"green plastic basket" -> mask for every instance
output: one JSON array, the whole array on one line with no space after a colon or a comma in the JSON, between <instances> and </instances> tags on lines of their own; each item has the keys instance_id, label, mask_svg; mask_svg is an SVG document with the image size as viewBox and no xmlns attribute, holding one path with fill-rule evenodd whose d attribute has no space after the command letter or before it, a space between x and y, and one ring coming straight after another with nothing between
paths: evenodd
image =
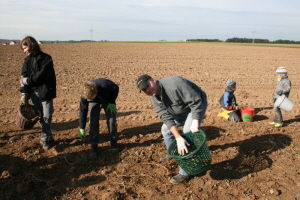
<instances>
[{"instance_id":1,"label":"green plastic basket","mask_svg":"<svg viewBox=\"0 0 300 200\"><path fill-rule=\"evenodd\" d=\"M181 136L191 145L186 147L188 148L188 151L192 153L190 153L182 156L178 154L178 150L176 140L173 141L169 147L167 152L169 157L173 158L178 165L188 174L193 175L198 174L207 170L209 167L211 163L212 159L208 148L206 142L206 136L204 132L200 129L199 128L199 132L195 133L189 132Z\"/></svg>"}]
</instances>

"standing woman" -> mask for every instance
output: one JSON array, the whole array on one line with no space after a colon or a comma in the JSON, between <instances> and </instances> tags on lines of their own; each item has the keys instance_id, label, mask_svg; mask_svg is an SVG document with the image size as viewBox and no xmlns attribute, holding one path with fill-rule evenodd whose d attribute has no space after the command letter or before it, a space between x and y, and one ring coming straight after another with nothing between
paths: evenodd
<instances>
[{"instance_id":1,"label":"standing woman","mask_svg":"<svg viewBox=\"0 0 300 200\"><path fill-rule=\"evenodd\" d=\"M21 48L27 56L24 60L23 67L22 67L20 84L21 84L20 92L22 93L21 100L21 104L27 104L29 99L30 99L33 105L39 109L43 116L40 121L40 123L42 130L40 142L43 146L43 149L47 150L54 146L55 141L51 131L51 127L52 115L54 111L53 104L53 100L56 96L56 78L52 60L51 56L41 51L40 47L36 40L30 36L26 36L21 42Z\"/></svg>"}]
</instances>

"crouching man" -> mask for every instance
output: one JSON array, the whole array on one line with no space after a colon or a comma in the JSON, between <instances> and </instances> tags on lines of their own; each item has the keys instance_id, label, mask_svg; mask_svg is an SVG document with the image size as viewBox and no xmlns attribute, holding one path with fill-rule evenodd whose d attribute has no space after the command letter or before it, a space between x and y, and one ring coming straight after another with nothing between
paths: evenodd
<instances>
[{"instance_id":1,"label":"crouching man","mask_svg":"<svg viewBox=\"0 0 300 200\"><path fill-rule=\"evenodd\" d=\"M194 83L179 76L168 77L158 80L153 79L150 75L144 74L137 79L137 87L147 95L151 97L152 104L154 107L158 116L162 119L163 123L161 130L167 149L175 138L176 140L179 154L184 155L188 152L187 147L188 143L181 135L178 129L179 126L183 125L183 134L191 131L194 133L198 132L199 127L205 114L207 107L207 97L204 91ZM190 177L181 167L179 170L179 174L171 178L170 183L176 184L186 180ZM166 160L169 156L164 155L161 160Z\"/></svg>"}]
</instances>

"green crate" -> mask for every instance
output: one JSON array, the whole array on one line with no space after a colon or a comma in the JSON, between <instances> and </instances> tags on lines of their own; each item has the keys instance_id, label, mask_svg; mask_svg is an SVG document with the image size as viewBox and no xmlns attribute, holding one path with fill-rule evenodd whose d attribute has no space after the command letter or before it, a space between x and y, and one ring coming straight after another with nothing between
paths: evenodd
<instances>
[{"instance_id":1,"label":"green crate","mask_svg":"<svg viewBox=\"0 0 300 200\"><path fill-rule=\"evenodd\" d=\"M167 152L169 157L173 158L178 165L188 174L193 175L198 174L207 170L209 167L211 163L212 159L208 148L206 142L206 136L204 132L200 129L199 128L199 132L195 133L189 132L181 136L191 145L187 146L188 150L190 153L182 156L178 154L177 142L174 140L169 147Z\"/></svg>"}]
</instances>

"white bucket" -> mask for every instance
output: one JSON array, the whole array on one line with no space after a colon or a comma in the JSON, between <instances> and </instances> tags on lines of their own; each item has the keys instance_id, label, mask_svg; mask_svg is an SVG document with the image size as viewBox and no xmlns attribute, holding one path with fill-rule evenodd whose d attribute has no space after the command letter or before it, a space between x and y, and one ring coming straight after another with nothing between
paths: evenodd
<instances>
[{"instance_id":1,"label":"white bucket","mask_svg":"<svg viewBox=\"0 0 300 200\"><path fill-rule=\"evenodd\" d=\"M281 95L275 102L275 106L280 108L281 109L286 110L284 111L289 111L294 107L294 103L288 99L285 95Z\"/></svg>"}]
</instances>

